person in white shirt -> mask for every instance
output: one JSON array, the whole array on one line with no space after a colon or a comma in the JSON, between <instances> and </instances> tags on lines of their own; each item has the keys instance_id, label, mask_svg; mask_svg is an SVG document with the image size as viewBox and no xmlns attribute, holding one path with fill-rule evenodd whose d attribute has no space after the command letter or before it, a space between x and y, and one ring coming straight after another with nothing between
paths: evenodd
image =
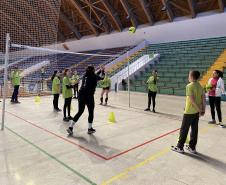
<instances>
[{"instance_id":1,"label":"person in white shirt","mask_svg":"<svg viewBox=\"0 0 226 185\"><path fill-rule=\"evenodd\" d=\"M208 122L211 124L216 124L215 115L215 107L216 109L219 121L219 125L222 127L224 127L224 125L222 123L221 103L221 96L225 94L224 82L222 78L223 78L223 72L219 70L215 70L214 72L213 70L213 77L209 79L207 86L209 87L208 96L209 94L209 104L210 104L212 120Z\"/></svg>"}]
</instances>

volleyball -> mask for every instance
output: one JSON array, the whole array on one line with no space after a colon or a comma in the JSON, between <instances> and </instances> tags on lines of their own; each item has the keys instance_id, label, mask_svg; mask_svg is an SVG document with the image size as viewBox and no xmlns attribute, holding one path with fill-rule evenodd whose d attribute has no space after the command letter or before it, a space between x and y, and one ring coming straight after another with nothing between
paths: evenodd
<instances>
[{"instance_id":1,"label":"volleyball","mask_svg":"<svg viewBox=\"0 0 226 185\"><path fill-rule=\"evenodd\" d=\"M129 32L133 34L134 33L136 32L136 28L134 27L130 27L129 30Z\"/></svg>"}]
</instances>

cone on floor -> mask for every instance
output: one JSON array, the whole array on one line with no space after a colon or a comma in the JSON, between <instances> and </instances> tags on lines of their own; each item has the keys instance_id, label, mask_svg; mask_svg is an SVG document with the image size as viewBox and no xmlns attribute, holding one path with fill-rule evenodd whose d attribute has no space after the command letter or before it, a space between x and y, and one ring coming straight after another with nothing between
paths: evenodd
<instances>
[{"instance_id":1,"label":"cone on floor","mask_svg":"<svg viewBox=\"0 0 226 185\"><path fill-rule=\"evenodd\" d=\"M110 112L108 118L109 123L115 123L116 121L114 112Z\"/></svg>"},{"instance_id":2,"label":"cone on floor","mask_svg":"<svg viewBox=\"0 0 226 185\"><path fill-rule=\"evenodd\" d=\"M35 96L35 102L36 104L40 104L41 103L41 99L40 96Z\"/></svg>"}]
</instances>

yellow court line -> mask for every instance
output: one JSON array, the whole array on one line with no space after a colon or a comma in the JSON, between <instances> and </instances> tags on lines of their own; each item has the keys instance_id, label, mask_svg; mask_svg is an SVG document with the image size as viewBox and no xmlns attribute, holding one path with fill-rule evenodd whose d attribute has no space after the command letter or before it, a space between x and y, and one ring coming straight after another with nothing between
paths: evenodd
<instances>
[{"instance_id":1,"label":"yellow court line","mask_svg":"<svg viewBox=\"0 0 226 185\"><path fill-rule=\"evenodd\" d=\"M127 168L118 174L112 177L108 180L107 180L100 184L102 185L109 185L113 183L115 181L121 179L126 176L127 176L128 173L141 167L161 157L165 155L171 151L172 150L168 147L167 147L162 150L158 152L153 155L149 156L148 158L141 162L135 165L128 168ZM209 129L215 127L214 125L210 125L200 130L200 133L207 133Z\"/></svg>"}]
</instances>

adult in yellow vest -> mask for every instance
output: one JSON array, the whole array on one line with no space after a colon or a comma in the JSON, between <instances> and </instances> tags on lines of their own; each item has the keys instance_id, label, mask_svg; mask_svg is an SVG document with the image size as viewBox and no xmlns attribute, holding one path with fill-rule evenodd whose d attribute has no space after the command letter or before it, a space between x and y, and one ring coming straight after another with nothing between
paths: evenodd
<instances>
[{"instance_id":1,"label":"adult in yellow vest","mask_svg":"<svg viewBox=\"0 0 226 185\"><path fill-rule=\"evenodd\" d=\"M13 87L14 87L14 90L11 98L11 102L14 103L21 103L18 100L19 86L20 88L21 78L20 71L17 66L16 68L15 66L14 71L13 69L10 75L11 82Z\"/></svg>"},{"instance_id":2,"label":"adult in yellow vest","mask_svg":"<svg viewBox=\"0 0 226 185\"><path fill-rule=\"evenodd\" d=\"M155 106L156 102L155 101L157 92L157 88L158 74L157 70L153 70L152 74L147 81L148 89L148 108L144 110L146 111L150 111L151 101L152 100L153 107L153 111L155 114Z\"/></svg>"},{"instance_id":3,"label":"adult in yellow vest","mask_svg":"<svg viewBox=\"0 0 226 185\"><path fill-rule=\"evenodd\" d=\"M104 94L106 94L105 103L106 106L108 101L108 96L111 86L111 81L109 77L107 72L106 71L104 79L100 81L100 84L102 88L101 96L100 101L100 105L104 104L103 103L103 98Z\"/></svg>"},{"instance_id":4,"label":"adult in yellow vest","mask_svg":"<svg viewBox=\"0 0 226 185\"><path fill-rule=\"evenodd\" d=\"M71 81L71 82L73 86L74 93L74 97L72 98L77 99L78 99L78 93L79 79L80 78L79 75L78 75L76 70L75 70L72 76Z\"/></svg>"},{"instance_id":5,"label":"adult in yellow vest","mask_svg":"<svg viewBox=\"0 0 226 185\"><path fill-rule=\"evenodd\" d=\"M53 99L53 103L54 111L55 111L59 112L63 110L59 109L58 105L61 88L60 90L60 73L56 70L51 78L52 84L52 93L54 98Z\"/></svg>"}]
</instances>

